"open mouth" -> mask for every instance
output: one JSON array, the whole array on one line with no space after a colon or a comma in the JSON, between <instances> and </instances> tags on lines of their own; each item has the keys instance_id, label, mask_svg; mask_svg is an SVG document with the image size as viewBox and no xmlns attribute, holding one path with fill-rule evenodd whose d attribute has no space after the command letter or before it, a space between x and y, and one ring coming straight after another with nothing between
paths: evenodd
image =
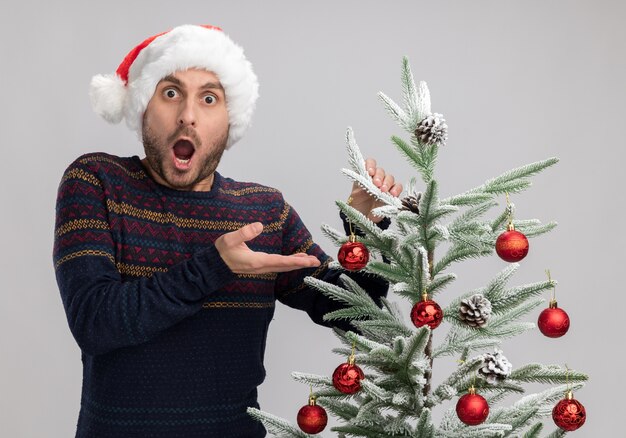
<instances>
[{"instance_id":1,"label":"open mouth","mask_svg":"<svg viewBox=\"0 0 626 438\"><path fill-rule=\"evenodd\" d=\"M182 165L185 165L189 163L195 151L194 144L190 140L186 139L179 139L173 146L173 151L176 162Z\"/></svg>"}]
</instances>

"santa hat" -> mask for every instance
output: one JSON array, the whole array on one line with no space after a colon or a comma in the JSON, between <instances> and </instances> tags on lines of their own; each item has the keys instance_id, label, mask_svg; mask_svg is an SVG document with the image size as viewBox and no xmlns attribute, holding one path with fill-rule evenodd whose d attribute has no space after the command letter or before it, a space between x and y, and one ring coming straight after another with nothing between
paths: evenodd
<instances>
[{"instance_id":1,"label":"santa hat","mask_svg":"<svg viewBox=\"0 0 626 438\"><path fill-rule=\"evenodd\" d=\"M183 25L166 32L150 37L129 52L113 75L95 75L91 81L90 92L91 101L95 112L111 123L118 123L124 118L130 129L137 131L141 137L143 115L159 81L174 72L195 68L207 70L216 74L225 91L230 128L227 148L241 138L249 125L258 95L258 82L250 63L244 56L243 49L232 41L220 28L207 25Z\"/></svg>"}]
</instances>

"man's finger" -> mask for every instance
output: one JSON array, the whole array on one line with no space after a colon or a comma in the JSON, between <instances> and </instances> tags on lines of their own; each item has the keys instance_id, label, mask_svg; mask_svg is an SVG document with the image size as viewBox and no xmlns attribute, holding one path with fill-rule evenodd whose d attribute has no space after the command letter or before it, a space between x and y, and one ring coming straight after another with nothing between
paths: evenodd
<instances>
[{"instance_id":1,"label":"man's finger","mask_svg":"<svg viewBox=\"0 0 626 438\"><path fill-rule=\"evenodd\" d=\"M398 184L395 184L391 187L390 192L393 196L398 197L402 193L403 187L401 183L396 183Z\"/></svg>"},{"instance_id":2,"label":"man's finger","mask_svg":"<svg viewBox=\"0 0 626 438\"><path fill-rule=\"evenodd\" d=\"M365 161L365 165L366 169L371 177L373 177L375 173L377 164L375 159L371 158L367 158Z\"/></svg>"},{"instance_id":3,"label":"man's finger","mask_svg":"<svg viewBox=\"0 0 626 438\"><path fill-rule=\"evenodd\" d=\"M223 236L225 243L229 246L235 246L253 239L259 235L263 230L263 225L259 222L255 222L244 226L233 232L227 233Z\"/></svg>"},{"instance_id":4,"label":"man's finger","mask_svg":"<svg viewBox=\"0 0 626 438\"><path fill-rule=\"evenodd\" d=\"M383 185L383 180L385 176L385 172L383 168L379 167L377 167L373 179L374 185L377 187L381 187L382 183Z\"/></svg>"},{"instance_id":5,"label":"man's finger","mask_svg":"<svg viewBox=\"0 0 626 438\"><path fill-rule=\"evenodd\" d=\"M386 174L383 180L381 187L381 191L385 192L390 190L390 189L394 184L395 180L392 174Z\"/></svg>"},{"instance_id":6,"label":"man's finger","mask_svg":"<svg viewBox=\"0 0 626 438\"><path fill-rule=\"evenodd\" d=\"M299 269L317 267L320 265L320 261L316 257L302 253L304 256L295 254L286 256L276 254L256 253L257 259L257 267L254 272L259 273L286 272Z\"/></svg>"}]
</instances>

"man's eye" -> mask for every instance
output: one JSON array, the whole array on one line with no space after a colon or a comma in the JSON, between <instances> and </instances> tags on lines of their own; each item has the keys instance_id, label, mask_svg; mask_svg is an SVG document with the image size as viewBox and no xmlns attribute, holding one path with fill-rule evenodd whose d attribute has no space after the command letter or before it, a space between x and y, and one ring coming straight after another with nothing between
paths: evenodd
<instances>
[{"instance_id":1,"label":"man's eye","mask_svg":"<svg viewBox=\"0 0 626 438\"><path fill-rule=\"evenodd\" d=\"M164 91L165 96L169 98L174 98L178 96L178 95L177 91L171 88L169 88Z\"/></svg>"},{"instance_id":2,"label":"man's eye","mask_svg":"<svg viewBox=\"0 0 626 438\"><path fill-rule=\"evenodd\" d=\"M211 95L208 95L204 97L204 98L205 103L209 104L213 104L216 103L217 100L216 100L215 96Z\"/></svg>"}]
</instances>

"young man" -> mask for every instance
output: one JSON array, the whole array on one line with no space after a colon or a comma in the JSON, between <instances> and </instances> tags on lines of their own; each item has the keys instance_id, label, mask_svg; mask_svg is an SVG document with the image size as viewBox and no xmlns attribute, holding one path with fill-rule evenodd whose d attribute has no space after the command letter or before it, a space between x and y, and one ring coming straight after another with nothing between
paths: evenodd
<instances>
[{"instance_id":1,"label":"young man","mask_svg":"<svg viewBox=\"0 0 626 438\"><path fill-rule=\"evenodd\" d=\"M76 437L264 437L264 427L247 415L246 407L257 406L256 388L264 379L263 357L268 326L274 311L275 300L307 312L315 322L323 324L322 317L338 305L304 284L303 279L310 275L335 283L340 273L327 268L330 259L312 240L309 232L278 190L252 183L236 182L216 172L222 153L242 136L249 123L258 93L257 79L242 52L218 27L185 25L146 40L129 53L114 75L93 78L91 96L95 110L112 123L124 118L129 126L141 133L146 157L122 158L102 153L83 155L66 169L58 193L54 256L57 279L72 333L82 351L84 385ZM375 184L397 197L403 189L370 158L366 163ZM375 299L386 293L386 284L375 277L351 274ZM377 204L360 187L352 187L352 205L367 215Z\"/></svg>"}]
</instances>

